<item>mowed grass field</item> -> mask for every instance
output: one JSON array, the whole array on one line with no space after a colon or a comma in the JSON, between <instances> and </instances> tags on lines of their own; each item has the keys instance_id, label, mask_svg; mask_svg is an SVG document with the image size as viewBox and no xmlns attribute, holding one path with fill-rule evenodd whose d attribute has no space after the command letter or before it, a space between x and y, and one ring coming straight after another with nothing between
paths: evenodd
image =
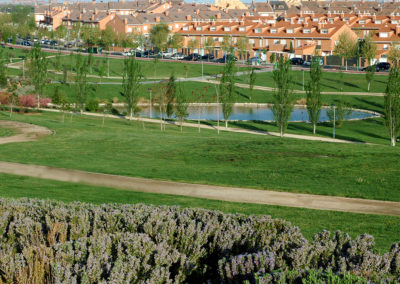
<instances>
[{"instance_id":1,"label":"mowed grass field","mask_svg":"<svg viewBox=\"0 0 400 284\"><path fill-rule=\"evenodd\" d=\"M366 233L374 236L377 249L381 251L387 251L393 243L400 241L400 218L391 216L370 215L294 208L240 203L234 203L177 196L128 191L101 187L96 187L80 184L60 182L9 175L0 174L0 197L11 198L20 198L24 197L57 200L67 202L78 201L98 204L107 203L138 203L187 207L196 207L222 211L230 213L240 213L250 215L270 215L275 218L279 218L287 220L301 229L304 236L311 240L314 234L323 230L335 231L340 230L348 233L353 237Z\"/></svg>"},{"instance_id":2,"label":"mowed grass field","mask_svg":"<svg viewBox=\"0 0 400 284\"><path fill-rule=\"evenodd\" d=\"M40 115L15 115L15 120L46 126L57 133L35 142L3 145L0 149L0 160L60 167L112 174L207 184L213 184L295 192L400 201L400 170L398 163L400 156L399 148L381 145L346 144L319 142L264 136L222 132L219 136L215 130L202 130L200 134L194 128L185 128L182 134L177 126L167 126L165 132L160 132L158 124L146 124L146 130L142 129L141 123L107 118L104 129L101 125L101 118L74 115L72 124L67 117L65 124L61 123L61 114L44 113ZM371 125L364 125L364 131L373 131L382 121L370 120ZM0 119L7 119L7 113L2 112ZM382 134L384 130L383 126L379 125ZM299 128L307 124L297 124ZM359 124L353 124L353 128L357 128Z\"/></svg>"}]
</instances>

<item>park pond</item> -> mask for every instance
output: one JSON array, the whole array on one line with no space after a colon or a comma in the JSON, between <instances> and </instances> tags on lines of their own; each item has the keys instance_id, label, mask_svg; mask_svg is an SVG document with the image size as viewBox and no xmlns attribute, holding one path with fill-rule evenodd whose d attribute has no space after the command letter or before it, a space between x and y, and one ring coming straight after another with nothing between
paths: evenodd
<instances>
[{"instance_id":1,"label":"park pond","mask_svg":"<svg viewBox=\"0 0 400 284\"><path fill-rule=\"evenodd\" d=\"M229 118L230 121L274 121L274 116L271 109L271 105L263 104L235 104L233 108L232 113ZM195 105L191 104L188 108L189 115L185 119L192 120L208 120L215 121L219 119L223 121L223 116L221 106L218 107L216 104L203 104ZM349 120L364 119L378 116L378 114L372 112L360 110L349 110L346 111L344 119ZM297 106L293 110L290 119L291 122L304 122L309 121L308 113L306 108ZM140 115L141 117L160 118L160 111L159 106L155 105L152 108L143 106ZM329 116L330 108L322 108L319 122L325 122L330 120ZM175 118L174 114L171 118ZM164 112L163 116L166 116Z\"/></svg>"}]
</instances>

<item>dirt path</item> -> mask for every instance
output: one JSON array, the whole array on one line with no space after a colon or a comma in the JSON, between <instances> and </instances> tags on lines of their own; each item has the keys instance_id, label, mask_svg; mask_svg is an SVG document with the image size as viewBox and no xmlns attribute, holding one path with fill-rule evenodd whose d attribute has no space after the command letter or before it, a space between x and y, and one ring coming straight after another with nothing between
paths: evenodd
<instances>
[{"instance_id":1,"label":"dirt path","mask_svg":"<svg viewBox=\"0 0 400 284\"><path fill-rule=\"evenodd\" d=\"M44 127L32 124L24 123L13 121L6 121L0 120L0 126L4 128L9 128L14 129L18 134L1 138L0 139L0 144L14 143L19 142L25 142L37 140L41 137L47 136L52 133L49 129Z\"/></svg>"},{"instance_id":2,"label":"dirt path","mask_svg":"<svg viewBox=\"0 0 400 284\"><path fill-rule=\"evenodd\" d=\"M293 193L230 187L215 186L164 181L141 178L136 178L88 172L43 166L21 164L6 162L0 162L0 172L2 173L67 182L80 183L96 186L102 186L120 189L153 193L166 194L235 202L285 206L323 210L341 211L348 212L372 214L400 216L400 202L391 202L361 199Z\"/></svg>"}]
</instances>

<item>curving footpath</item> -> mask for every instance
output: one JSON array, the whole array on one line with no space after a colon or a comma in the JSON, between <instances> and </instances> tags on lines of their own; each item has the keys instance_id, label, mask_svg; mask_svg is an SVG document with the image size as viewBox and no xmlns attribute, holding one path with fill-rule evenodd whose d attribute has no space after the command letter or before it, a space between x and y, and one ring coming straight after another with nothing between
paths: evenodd
<instances>
[{"instance_id":1,"label":"curving footpath","mask_svg":"<svg viewBox=\"0 0 400 284\"><path fill-rule=\"evenodd\" d=\"M44 166L22 164L7 162L0 162L0 171L1 173L53 180L65 182L81 183L96 186L101 186L119 189L152 193L176 195L233 202L274 205L314 209L385 215L400 216L400 202L392 202L362 199L294 193L252 189L246 188L225 187L219 186L194 184L121 176L89 172Z\"/></svg>"},{"instance_id":2,"label":"curving footpath","mask_svg":"<svg viewBox=\"0 0 400 284\"><path fill-rule=\"evenodd\" d=\"M4 128L10 128L16 130L17 134L10 136L0 138L0 144L14 143L21 142L27 142L37 140L42 137L46 136L52 133L48 128L32 124L24 123L13 121L8 121L0 120L0 126Z\"/></svg>"}]
</instances>

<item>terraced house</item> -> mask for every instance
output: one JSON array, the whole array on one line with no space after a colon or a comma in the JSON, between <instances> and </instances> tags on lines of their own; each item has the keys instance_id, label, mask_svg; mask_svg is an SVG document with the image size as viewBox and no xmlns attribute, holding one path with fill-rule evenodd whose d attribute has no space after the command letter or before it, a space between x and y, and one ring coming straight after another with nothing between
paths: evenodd
<instances>
[{"instance_id":1,"label":"terraced house","mask_svg":"<svg viewBox=\"0 0 400 284\"><path fill-rule=\"evenodd\" d=\"M158 2L154 1L128 1L101 3L93 1L88 3L54 4L35 7L35 17L37 25L53 30L62 25L69 27L78 22L84 25L97 26L102 30L109 26L117 33L149 35L152 27L160 23L166 23L172 33L179 33L184 36L184 45L181 49L186 53L194 52L203 54L211 51L210 43L216 56L222 56L228 35L230 47L246 57L253 56L262 56L267 59L272 52L280 56L288 56L307 57L317 53L329 60L341 33L348 33L356 40L361 40L371 32L378 47L377 61L387 61L387 53L393 44L400 41L400 3L390 2L336 1L328 2L321 1L299 2L284 2L280 1L254 2L248 5L239 5L239 2L219 1L218 5L210 4L185 3L181 1ZM360 67L366 63L359 59Z\"/></svg>"}]
</instances>

